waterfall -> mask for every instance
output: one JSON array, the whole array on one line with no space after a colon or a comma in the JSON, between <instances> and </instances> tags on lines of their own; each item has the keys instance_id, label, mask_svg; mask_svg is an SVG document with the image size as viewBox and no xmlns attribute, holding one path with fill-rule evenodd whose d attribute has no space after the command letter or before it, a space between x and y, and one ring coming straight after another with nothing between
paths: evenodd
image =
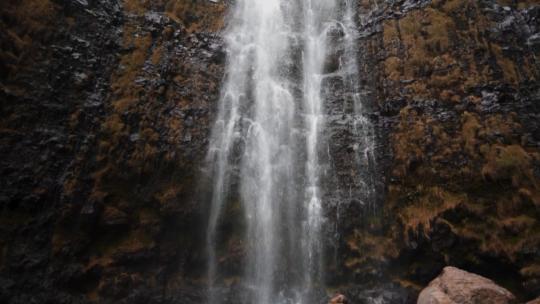
<instances>
[{"instance_id":1,"label":"waterfall","mask_svg":"<svg viewBox=\"0 0 540 304\"><path fill-rule=\"evenodd\" d=\"M320 186L320 165L318 156L320 145L320 131L324 127L323 98L321 94L324 65L327 57L328 45L328 31L333 23L327 18L334 15L336 5L335 1L306 0L304 8L304 36L305 42L303 56L303 79L305 119L307 131L306 146L306 168L305 173L307 182L305 186L305 205L307 209L307 221L304 235L306 244L303 246L305 259L305 288L312 288L313 280L320 281L322 269L321 256L323 248L321 243L322 213Z\"/></svg>"},{"instance_id":2,"label":"waterfall","mask_svg":"<svg viewBox=\"0 0 540 304\"><path fill-rule=\"evenodd\" d=\"M212 194L207 234L209 299L210 304L224 303L223 298L219 291L220 273L217 252L220 241L219 226L228 205L238 201L243 211L243 237L245 249L242 279L244 303L270 304L285 303L309 303L311 295L324 288L323 249L322 233L325 221L323 195L326 190L322 184L326 158L320 157L325 148L325 88L323 82L332 47L332 32L337 28L352 27L353 17L351 0L303 0L299 1L273 0L238 0L231 9L227 28L224 34L228 56L225 76L217 116L212 133L207 161L212 182ZM353 69L358 69L356 65L348 67L353 71L344 75L354 87ZM347 64L355 62L356 53L346 52Z\"/></svg>"},{"instance_id":3,"label":"waterfall","mask_svg":"<svg viewBox=\"0 0 540 304\"><path fill-rule=\"evenodd\" d=\"M365 102L359 78L358 56L359 58L357 42L358 34L358 26L355 17L356 0L345 0L345 11L343 19L344 31L344 54L342 61L341 73L345 83L345 87L351 99L353 107L353 113L351 126L354 137L354 146L358 175L358 189L354 194L367 207L373 210L374 206L376 185L375 184L375 136L373 127L366 114L368 111L365 106Z\"/></svg>"}]
</instances>

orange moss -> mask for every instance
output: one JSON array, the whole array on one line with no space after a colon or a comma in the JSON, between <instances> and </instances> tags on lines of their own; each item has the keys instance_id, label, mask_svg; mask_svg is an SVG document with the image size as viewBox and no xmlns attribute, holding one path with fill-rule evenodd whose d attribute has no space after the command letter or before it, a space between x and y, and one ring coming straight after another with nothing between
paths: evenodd
<instances>
[{"instance_id":1,"label":"orange moss","mask_svg":"<svg viewBox=\"0 0 540 304\"><path fill-rule=\"evenodd\" d=\"M420 228L427 237L431 228L431 222L439 215L445 211L452 209L459 205L467 202L467 196L464 194L460 194L452 193L440 187L436 186L424 189L422 185L418 185L419 197L406 207L399 211L398 216L406 231L410 230L416 233L420 232Z\"/></svg>"}]
</instances>

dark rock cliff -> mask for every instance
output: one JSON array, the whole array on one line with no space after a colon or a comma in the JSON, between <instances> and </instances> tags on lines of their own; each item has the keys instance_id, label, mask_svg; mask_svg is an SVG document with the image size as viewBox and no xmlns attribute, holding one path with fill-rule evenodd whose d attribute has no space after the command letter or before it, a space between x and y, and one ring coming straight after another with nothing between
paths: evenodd
<instances>
[{"instance_id":1,"label":"dark rock cliff","mask_svg":"<svg viewBox=\"0 0 540 304\"><path fill-rule=\"evenodd\" d=\"M224 48L219 33L223 28L228 2L200 0L75 0L4 0L0 5L0 173L0 303L199 303L204 296L205 187L199 177L224 69ZM377 207L366 211L349 202L333 218L339 236L329 262L329 286L343 291L353 300L375 295L396 303L414 301L416 294L448 264L482 274L514 292L522 301L539 295L540 277L540 83L540 7L536 1L359 1L360 23L358 45L363 90L371 109L369 115L377 132ZM219 260L233 270L242 251L233 241ZM345 149L335 153L337 176L347 176L351 157ZM350 146L345 136L335 145Z\"/></svg>"},{"instance_id":2,"label":"dark rock cliff","mask_svg":"<svg viewBox=\"0 0 540 304\"><path fill-rule=\"evenodd\" d=\"M365 64L365 75L371 75L377 109L374 114L383 147L379 149L386 187L382 215L376 216L370 229L352 229L353 233L343 233L348 236L344 255L348 257L344 268L364 279L374 265L382 265L374 274L388 276L403 285L416 290L427 283L446 265L455 265L489 277L508 287L524 299L538 295L540 242L539 143L539 46L536 38L540 29L538 3L524 1L406 1L377 8L364 7L369 11L363 27L366 36L360 43Z\"/></svg>"}]
</instances>

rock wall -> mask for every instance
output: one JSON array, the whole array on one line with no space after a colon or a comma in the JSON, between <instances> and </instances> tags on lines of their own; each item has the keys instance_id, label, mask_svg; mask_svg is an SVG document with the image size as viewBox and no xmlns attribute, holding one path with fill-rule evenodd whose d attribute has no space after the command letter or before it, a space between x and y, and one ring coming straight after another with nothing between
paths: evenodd
<instances>
[{"instance_id":1,"label":"rock wall","mask_svg":"<svg viewBox=\"0 0 540 304\"><path fill-rule=\"evenodd\" d=\"M360 8L367 12L363 28L365 37L360 40L364 63L365 75L375 75L365 83L371 83L378 109L373 113L381 139L380 164L385 173L386 190L382 214L375 217L368 229L351 228L344 251L346 258L343 269L366 281L372 281L378 277L391 278L414 293L436 276L445 265L455 265L495 279L524 299L538 294L540 252L539 131L539 64L538 57L539 5L525 1L457 1L408 1L374 7L366 0Z\"/></svg>"},{"instance_id":2,"label":"rock wall","mask_svg":"<svg viewBox=\"0 0 540 304\"><path fill-rule=\"evenodd\" d=\"M0 6L0 96L2 116L0 130L0 303L199 303L204 295L205 186L199 178L226 58L220 35L229 2L201 0L75 0L4 0ZM540 6L534 1L426 1L365 1L359 1L360 23L358 45L364 95L371 108L369 116L377 130L378 208L366 210L351 201L330 216L339 237L328 254L329 284L359 303L372 296L397 303L414 301L418 292L448 264L492 278L524 301L540 294L540 161L539 98ZM221 260L233 267L242 251L235 242L226 249ZM336 175L345 176L350 155L343 150L333 156L339 164ZM337 145L348 146L347 137L340 137Z\"/></svg>"},{"instance_id":3,"label":"rock wall","mask_svg":"<svg viewBox=\"0 0 540 304\"><path fill-rule=\"evenodd\" d=\"M1 87L2 112L0 148L2 177L0 189L0 295L2 303L147 302L177 302L176 298L200 298L201 288L190 288L191 280L197 280L204 267L199 235L205 232L194 190L202 157L205 153L210 122L222 77L224 55L218 31L223 27L225 4L206 1L72 1L27 0L1 2Z\"/></svg>"}]
</instances>

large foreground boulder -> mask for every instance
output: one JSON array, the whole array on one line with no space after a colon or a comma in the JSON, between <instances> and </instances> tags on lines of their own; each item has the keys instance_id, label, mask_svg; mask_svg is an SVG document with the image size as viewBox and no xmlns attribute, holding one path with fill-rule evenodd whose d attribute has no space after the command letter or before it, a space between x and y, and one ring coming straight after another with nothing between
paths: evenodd
<instances>
[{"instance_id":1,"label":"large foreground boulder","mask_svg":"<svg viewBox=\"0 0 540 304\"><path fill-rule=\"evenodd\" d=\"M445 267L440 275L429 284L420 294L418 300L418 304L488 304L501 304L514 303L515 299L514 295L504 288L499 286L492 281L488 279L478 275L464 271L454 267Z\"/></svg>"}]
</instances>

